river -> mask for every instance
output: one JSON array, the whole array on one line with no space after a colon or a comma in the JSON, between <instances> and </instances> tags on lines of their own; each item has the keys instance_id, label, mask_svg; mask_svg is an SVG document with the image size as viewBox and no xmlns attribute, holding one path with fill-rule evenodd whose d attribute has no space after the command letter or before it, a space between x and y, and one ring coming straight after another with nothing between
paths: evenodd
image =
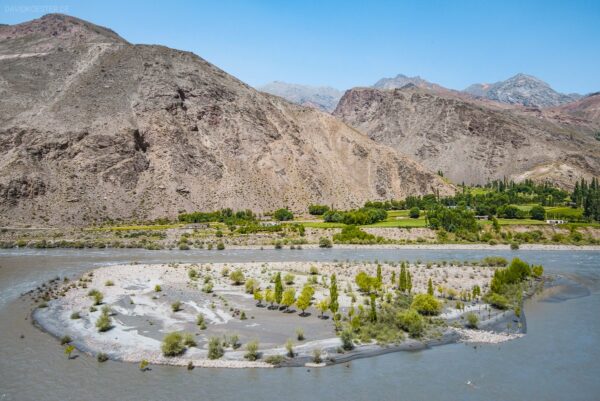
<instances>
[{"instance_id":1,"label":"river","mask_svg":"<svg viewBox=\"0 0 600 401\"><path fill-rule=\"evenodd\" d=\"M245 400L463 400L600 400L600 251L532 251L344 249L187 251L107 250L53 250L0 250L0 400ZM177 367L153 366L150 371L140 372L136 365L111 361L101 364L92 357L81 354L69 361L57 340L35 328L29 320L30 305L18 296L57 276L77 277L82 272L102 265L135 261L150 263L173 262L324 260L476 260L489 255L521 258L530 263L543 264L547 273L561 275L568 284L560 293L527 301L524 309L527 319L527 335L520 339L497 345L452 344L416 352L398 352L320 369L294 368L234 370L197 368L192 371Z\"/></svg>"}]
</instances>

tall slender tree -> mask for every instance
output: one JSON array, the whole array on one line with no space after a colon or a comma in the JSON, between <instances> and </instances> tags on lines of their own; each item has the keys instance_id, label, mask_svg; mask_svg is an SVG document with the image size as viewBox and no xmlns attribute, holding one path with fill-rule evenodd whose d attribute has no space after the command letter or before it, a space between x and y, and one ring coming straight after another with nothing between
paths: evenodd
<instances>
[{"instance_id":1,"label":"tall slender tree","mask_svg":"<svg viewBox=\"0 0 600 401\"><path fill-rule=\"evenodd\" d=\"M274 296L275 302L279 305L280 305L282 300L283 294L283 288L280 271L278 272L275 278L275 291Z\"/></svg>"},{"instance_id":2,"label":"tall slender tree","mask_svg":"<svg viewBox=\"0 0 600 401\"><path fill-rule=\"evenodd\" d=\"M330 295L329 308L334 315L334 319L339 308L338 297L338 292L337 279L335 273L331 275L330 290Z\"/></svg>"}]
</instances>

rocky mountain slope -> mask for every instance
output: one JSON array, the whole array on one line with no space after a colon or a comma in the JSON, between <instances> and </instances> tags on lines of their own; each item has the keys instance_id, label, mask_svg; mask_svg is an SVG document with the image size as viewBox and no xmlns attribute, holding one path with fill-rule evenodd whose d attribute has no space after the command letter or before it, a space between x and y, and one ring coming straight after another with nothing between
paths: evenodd
<instances>
[{"instance_id":1,"label":"rocky mountain slope","mask_svg":"<svg viewBox=\"0 0 600 401\"><path fill-rule=\"evenodd\" d=\"M332 204L338 207L356 206L368 199L386 199L433 192L451 193L454 189L415 162L372 140L329 115L312 109L293 105L280 98L259 92L193 54L160 46L131 45L110 30L65 15L48 15L40 19L17 25L0 27L0 225L47 223L52 225L85 224L105 218L153 218L176 215L181 210L210 210L223 207L248 208L261 212L284 206L303 211L309 202Z\"/></svg>"},{"instance_id":2,"label":"rocky mountain slope","mask_svg":"<svg viewBox=\"0 0 600 401\"><path fill-rule=\"evenodd\" d=\"M274 95L279 96L293 103L313 108L330 113L334 110L343 94L343 92L331 87L319 87L296 84L292 84L278 81L273 82L257 88L259 90Z\"/></svg>"},{"instance_id":3,"label":"rocky mountain slope","mask_svg":"<svg viewBox=\"0 0 600 401\"><path fill-rule=\"evenodd\" d=\"M380 90L369 88L357 88L347 91L336 108L334 115L361 131L366 133L377 142L391 146L406 155L414 158L433 170L440 170L454 182L483 183L491 179L507 177L517 179L530 178L552 181L566 187L572 185L577 178L600 174L600 143L594 139L590 127L571 118L566 122L556 118L547 117L540 111L513 108L470 100L457 96L442 94L413 86L409 86L402 89Z\"/></svg>"},{"instance_id":4,"label":"rocky mountain slope","mask_svg":"<svg viewBox=\"0 0 600 401\"><path fill-rule=\"evenodd\" d=\"M574 94L567 95L557 92L553 89L545 82L535 77L524 74L517 74L509 79L491 84L473 84L463 91L476 97L480 97L499 102L540 108L557 106L577 100L581 96Z\"/></svg>"},{"instance_id":5,"label":"rocky mountain slope","mask_svg":"<svg viewBox=\"0 0 600 401\"><path fill-rule=\"evenodd\" d=\"M596 92L583 97L577 101L559 106L551 110L585 120L591 121L600 124L600 92ZM600 128L599 126L598 132L600 132Z\"/></svg>"}]
</instances>

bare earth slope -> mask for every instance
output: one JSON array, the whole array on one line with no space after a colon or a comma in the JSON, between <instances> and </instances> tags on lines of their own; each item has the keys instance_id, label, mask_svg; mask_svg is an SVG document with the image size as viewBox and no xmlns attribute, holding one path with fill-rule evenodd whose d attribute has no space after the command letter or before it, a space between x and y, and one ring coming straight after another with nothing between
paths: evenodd
<instances>
[{"instance_id":1,"label":"bare earth slope","mask_svg":"<svg viewBox=\"0 0 600 401\"><path fill-rule=\"evenodd\" d=\"M64 15L49 15L37 20L18 25L0 27L0 224L29 223L82 224L103 218L152 218L175 215L181 210L209 210L222 207L249 208L261 212L284 206L303 211L308 202L322 202L342 207L358 205L369 199L398 198L410 193L452 192L453 188L419 165L387 147L375 144L370 139L327 114L291 104L280 98L260 93L193 54L159 46L131 45L109 30Z\"/></svg>"},{"instance_id":2,"label":"bare earth slope","mask_svg":"<svg viewBox=\"0 0 600 401\"><path fill-rule=\"evenodd\" d=\"M507 177L516 179L533 178L540 180L549 180L566 187L573 185L576 178L600 174L600 143L594 139L587 124L578 125L574 119L569 119L569 124L561 124L555 119L545 117L540 111L534 112L521 109L496 106L411 86L402 89L382 90L367 88L357 88L347 91L333 114L378 142L391 146L408 156L413 157L432 170L442 170L446 176L456 182L483 183L490 179Z\"/></svg>"}]
</instances>

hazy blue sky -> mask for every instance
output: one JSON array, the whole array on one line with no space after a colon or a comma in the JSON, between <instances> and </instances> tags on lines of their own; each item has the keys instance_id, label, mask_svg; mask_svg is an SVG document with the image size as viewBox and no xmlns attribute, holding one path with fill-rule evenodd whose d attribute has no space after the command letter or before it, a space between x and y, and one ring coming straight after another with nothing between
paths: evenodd
<instances>
[{"instance_id":1,"label":"hazy blue sky","mask_svg":"<svg viewBox=\"0 0 600 401\"><path fill-rule=\"evenodd\" d=\"M560 91L585 93L600 90L600 0L562 1L505 1L353 1L284 1L136 1L0 0L0 22L12 24L36 18L48 12L63 12L111 28L132 43L160 44L194 52L251 85L259 85L275 80L315 85L330 85L341 89L370 85L380 78L398 74L417 75L450 88L461 89L474 82L496 82L522 71L537 76Z\"/></svg>"}]
</instances>

